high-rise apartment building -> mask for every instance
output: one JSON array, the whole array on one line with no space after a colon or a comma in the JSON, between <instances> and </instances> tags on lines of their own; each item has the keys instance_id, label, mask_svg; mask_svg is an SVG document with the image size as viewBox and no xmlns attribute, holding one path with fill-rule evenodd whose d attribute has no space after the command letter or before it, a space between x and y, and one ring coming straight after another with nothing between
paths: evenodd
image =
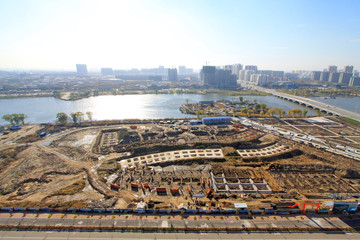
<instances>
[{"instance_id":1,"label":"high-rise apartment building","mask_svg":"<svg viewBox=\"0 0 360 240\"><path fill-rule=\"evenodd\" d=\"M350 87L359 86L360 86L360 77L352 77L350 80L349 85Z\"/></svg>"},{"instance_id":2,"label":"high-rise apartment building","mask_svg":"<svg viewBox=\"0 0 360 240\"><path fill-rule=\"evenodd\" d=\"M252 74L250 79L250 83L254 85L261 86L267 84L269 76L268 75L260 74Z\"/></svg>"},{"instance_id":3,"label":"high-rise apartment building","mask_svg":"<svg viewBox=\"0 0 360 240\"><path fill-rule=\"evenodd\" d=\"M186 67L184 66L179 66L179 75L187 74L186 73Z\"/></svg>"},{"instance_id":4,"label":"high-rise apartment building","mask_svg":"<svg viewBox=\"0 0 360 240\"><path fill-rule=\"evenodd\" d=\"M329 80L327 81L334 83L339 83L340 73L338 72L330 72L329 75Z\"/></svg>"},{"instance_id":5,"label":"high-rise apartment building","mask_svg":"<svg viewBox=\"0 0 360 240\"><path fill-rule=\"evenodd\" d=\"M243 69L243 65L241 64L233 64L232 67L232 74L237 75L235 76L239 77L239 71Z\"/></svg>"},{"instance_id":6,"label":"high-rise apartment building","mask_svg":"<svg viewBox=\"0 0 360 240\"><path fill-rule=\"evenodd\" d=\"M225 65L221 67L223 70L228 70L232 71L233 65Z\"/></svg>"},{"instance_id":7,"label":"high-rise apartment building","mask_svg":"<svg viewBox=\"0 0 360 240\"><path fill-rule=\"evenodd\" d=\"M311 74L311 80L315 81L319 81L321 76L321 72L319 71L313 71Z\"/></svg>"},{"instance_id":8,"label":"high-rise apartment building","mask_svg":"<svg viewBox=\"0 0 360 240\"><path fill-rule=\"evenodd\" d=\"M258 70L257 66L253 65L247 65L246 67L245 65L245 70L249 70L256 71Z\"/></svg>"},{"instance_id":9,"label":"high-rise apartment building","mask_svg":"<svg viewBox=\"0 0 360 240\"><path fill-rule=\"evenodd\" d=\"M339 78L339 83L346 84L344 85L349 85L351 77L352 77L352 73L345 72L341 72Z\"/></svg>"},{"instance_id":10,"label":"high-rise apartment building","mask_svg":"<svg viewBox=\"0 0 360 240\"><path fill-rule=\"evenodd\" d=\"M238 75L238 79L241 81L245 81L245 75L247 70L240 70Z\"/></svg>"},{"instance_id":11,"label":"high-rise apartment building","mask_svg":"<svg viewBox=\"0 0 360 240\"><path fill-rule=\"evenodd\" d=\"M203 66L203 67L200 73L201 80L205 86L209 87L213 87L216 86L216 81L215 77L216 67L214 66Z\"/></svg>"},{"instance_id":12,"label":"high-rise apartment building","mask_svg":"<svg viewBox=\"0 0 360 240\"><path fill-rule=\"evenodd\" d=\"M235 89L236 87L236 75L232 74L231 70L218 69L217 70L215 66L203 66L203 67L200 73L201 79L203 83L206 87L214 88L227 89Z\"/></svg>"},{"instance_id":13,"label":"high-rise apartment building","mask_svg":"<svg viewBox=\"0 0 360 240\"><path fill-rule=\"evenodd\" d=\"M335 72L337 72L337 66L330 66L329 65L328 70L330 73Z\"/></svg>"},{"instance_id":14,"label":"high-rise apartment building","mask_svg":"<svg viewBox=\"0 0 360 240\"><path fill-rule=\"evenodd\" d=\"M321 71L320 77L320 81L328 82L329 80L329 72L325 71L323 71L322 73Z\"/></svg>"},{"instance_id":15,"label":"high-rise apartment building","mask_svg":"<svg viewBox=\"0 0 360 240\"><path fill-rule=\"evenodd\" d=\"M345 66L344 68L344 72L347 73L353 73L353 68L355 67L351 66Z\"/></svg>"},{"instance_id":16,"label":"high-rise apartment building","mask_svg":"<svg viewBox=\"0 0 360 240\"><path fill-rule=\"evenodd\" d=\"M168 80L171 81L176 81L177 79L177 69L175 68L169 68L168 71Z\"/></svg>"},{"instance_id":17,"label":"high-rise apartment building","mask_svg":"<svg viewBox=\"0 0 360 240\"><path fill-rule=\"evenodd\" d=\"M108 75L114 75L114 72L112 68L101 68L101 74L105 76Z\"/></svg>"},{"instance_id":18,"label":"high-rise apartment building","mask_svg":"<svg viewBox=\"0 0 360 240\"><path fill-rule=\"evenodd\" d=\"M77 74L81 76L85 76L88 75L87 65L85 64L76 64Z\"/></svg>"},{"instance_id":19,"label":"high-rise apartment building","mask_svg":"<svg viewBox=\"0 0 360 240\"><path fill-rule=\"evenodd\" d=\"M227 70L219 69L215 71L216 86L213 86L220 89L235 89L236 87L236 75L232 74L232 70Z\"/></svg>"}]
</instances>

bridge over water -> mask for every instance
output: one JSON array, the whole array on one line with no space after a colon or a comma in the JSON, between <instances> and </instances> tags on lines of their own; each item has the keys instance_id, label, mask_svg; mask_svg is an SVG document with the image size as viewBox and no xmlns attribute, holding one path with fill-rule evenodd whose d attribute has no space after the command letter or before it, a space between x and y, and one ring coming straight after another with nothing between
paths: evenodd
<instances>
[{"instance_id":1,"label":"bridge over water","mask_svg":"<svg viewBox=\"0 0 360 240\"><path fill-rule=\"evenodd\" d=\"M255 86L250 86L254 89L265 92L270 93L275 96L279 98L294 102L295 103L312 108L312 109L321 111L321 112L333 115L347 117L355 120L360 121L360 114L346 110L342 108L338 107L311 99L305 97L297 96L292 95L279 92L273 89L269 89L261 87Z\"/></svg>"}]
</instances>

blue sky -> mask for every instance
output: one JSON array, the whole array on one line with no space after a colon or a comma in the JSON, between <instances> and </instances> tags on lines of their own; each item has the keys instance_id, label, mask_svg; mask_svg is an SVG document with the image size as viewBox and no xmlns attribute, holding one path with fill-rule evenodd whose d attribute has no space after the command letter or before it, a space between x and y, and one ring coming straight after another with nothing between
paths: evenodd
<instances>
[{"instance_id":1,"label":"blue sky","mask_svg":"<svg viewBox=\"0 0 360 240\"><path fill-rule=\"evenodd\" d=\"M260 69L297 70L321 70L335 64L341 68L346 65L354 65L355 69L360 70L360 1L352 0L341 0L337 1L327 0L254 0L250 1L232 0L115 0L92 1L88 0L0 0L0 69L38 69L75 70L75 63L86 63L90 69L109 67L118 69L165 66L169 67L184 65L198 69L207 62L211 65L220 65L238 63L249 65L258 65Z\"/></svg>"}]
</instances>

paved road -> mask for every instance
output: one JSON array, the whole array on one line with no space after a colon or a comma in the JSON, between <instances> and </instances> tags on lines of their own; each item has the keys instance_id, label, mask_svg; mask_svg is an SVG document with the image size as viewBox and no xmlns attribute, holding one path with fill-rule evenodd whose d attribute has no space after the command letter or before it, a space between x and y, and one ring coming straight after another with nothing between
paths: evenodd
<instances>
[{"instance_id":1,"label":"paved road","mask_svg":"<svg viewBox=\"0 0 360 240\"><path fill-rule=\"evenodd\" d=\"M33 213L29 213L25 214L21 213L0 213L0 226L13 227L11 228L22 227L29 227L29 226L46 228L50 226L56 226L59 228L73 228L100 229L110 227L120 228L129 227L164 229L176 229L193 228L199 231L209 229L236 229L234 228L265 230L270 228L277 229L308 229L308 228L321 230L326 229L348 229L352 227L360 228L360 216L344 217L333 215L269 215L248 217L240 215L236 216L176 215L171 216L165 215L125 215L109 214L105 215L95 214L74 214L76 213L67 214L53 213L55 214L43 213L39 214Z\"/></svg>"},{"instance_id":2,"label":"paved road","mask_svg":"<svg viewBox=\"0 0 360 240\"><path fill-rule=\"evenodd\" d=\"M319 215L255 216L251 219L246 216L179 216L129 215L71 214L61 214L57 213L53 214L43 213L42 214L30 213L25 214L21 213L0 213L0 226L36 226L40 227L53 226L85 226L92 227L125 226L129 227L134 226L157 227L165 230L172 226L174 228L187 226L200 228L200 231L194 232L185 232L181 231L175 232L147 232L139 231L135 232L123 231L98 231L94 230L72 231L63 230L59 231L43 230L26 231L20 230L0 230L0 239L4 240L27 239L25 240L41 239L54 240L75 239L79 240L84 239L182 239L191 239L360 239L360 232L354 232L344 231L333 232L324 230L331 228L339 228L360 227L360 216L343 216L329 215L323 216ZM244 230L243 232L206 232L207 227L239 227L256 228L259 230L252 232ZM269 227L278 228L315 228L319 230L315 232L300 231L291 233L286 230L279 232L272 232L260 231Z\"/></svg>"},{"instance_id":3,"label":"paved road","mask_svg":"<svg viewBox=\"0 0 360 240\"><path fill-rule=\"evenodd\" d=\"M278 233L256 232L232 233L158 233L130 232L68 232L46 231L0 231L0 240L65 240L72 239L76 240L91 239L102 239L106 240L115 239L123 240L128 239L140 239L144 240L157 239L169 239L186 240L199 239L203 240L218 239L224 240L243 239L360 239L360 233L328 232L316 232L311 233L307 232L291 233Z\"/></svg>"},{"instance_id":4,"label":"paved road","mask_svg":"<svg viewBox=\"0 0 360 240\"><path fill-rule=\"evenodd\" d=\"M304 97L287 94L279 92L273 89L269 89L257 86L250 85L249 87L253 88L254 89L272 94L276 96L282 97L294 100L307 105L311 105L313 108L317 108L321 110L325 110L326 112L330 112L336 115L337 115L350 118L355 120L360 121L360 114L346 110L342 108L327 104L311 99Z\"/></svg>"}]
</instances>

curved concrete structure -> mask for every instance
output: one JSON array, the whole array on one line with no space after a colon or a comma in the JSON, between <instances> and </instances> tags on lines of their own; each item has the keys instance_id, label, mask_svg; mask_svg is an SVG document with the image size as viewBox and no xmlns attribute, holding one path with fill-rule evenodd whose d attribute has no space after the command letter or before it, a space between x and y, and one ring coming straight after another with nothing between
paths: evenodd
<instances>
[{"instance_id":1,"label":"curved concrete structure","mask_svg":"<svg viewBox=\"0 0 360 240\"><path fill-rule=\"evenodd\" d=\"M185 149L187 150L182 150L165 152L150 154L131 158L118 161L122 168L133 167L140 167L144 166L149 165L159 164L167 162L173 162L181 160L204 159L214 159L225 158L221 149Z\"/></svg>"}]
</instances>

